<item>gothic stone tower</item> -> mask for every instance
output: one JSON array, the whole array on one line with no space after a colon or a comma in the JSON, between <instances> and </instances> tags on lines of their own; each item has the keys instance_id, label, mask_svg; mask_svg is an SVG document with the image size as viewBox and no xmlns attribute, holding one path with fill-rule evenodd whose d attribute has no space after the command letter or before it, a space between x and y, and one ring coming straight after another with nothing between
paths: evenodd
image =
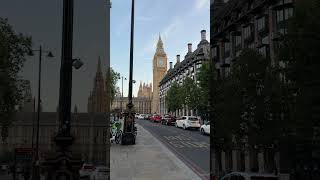
<instances>
[{"instance_id":1,"label":"gothic stone tower","mask_svg":"<svg viewBox=\"0 0 320 180\"><path fill-rule=\"evenodd\" d=\"M95 75L93 91L91 92L89 97L88 100L88 112L106 112L107 110L106 98L105 83L103 75L101 69L101 65L100 56L99 58L97 68L96 77Z\"/></svg>"},{"instance_id":2,"label":"gothic stone tower","mask_svg":"<svg viewBox=\"0 0 320 180\"><path fill-rule=\"evenodd\" d=\"M167 56L165 52L163 47L163 43L161 39L161 36L159 36L159 39L157 45L156 53L154 54L153 63L153 89L152 108L152 113L158 113L160 112L159 108L160 104L159 85L160 82L163 78L167 70Z\"/></svg>"}]
</instances>

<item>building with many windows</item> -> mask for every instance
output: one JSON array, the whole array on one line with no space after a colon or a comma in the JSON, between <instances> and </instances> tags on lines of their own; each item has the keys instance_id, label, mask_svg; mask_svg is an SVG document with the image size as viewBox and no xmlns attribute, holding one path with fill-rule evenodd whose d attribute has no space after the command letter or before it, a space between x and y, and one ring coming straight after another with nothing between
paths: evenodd
<instances>
[{"instance_id":1,"label":"building with many windows","mask_svg":"<svg viewBox=\"0 0 320 180\"><path fill-rule=\"evenodd\" d=\"M170 67L161 81L159 85L160 89L160 114L165 114L169 113L167 108L165 99L167 92L173 83L176 82L181 85L186 77L192 78L197 83L197 74L200 69L202 64L210 59L210 45L206 37L206 30L201 30L201 40L197 46L196 50L192 51L192 45L190 42L188 45L188 51L183 60L180 62L180 55L177 55L176 64L173 67L173 62L170 62ZM192 115L195 113L191 110L187 108L180 110L176 112L171 112L179 116L184 115Z\"/></svg>"},{"instance_id":2,"label":"building with many windows","mask_svg":"<svg viewBox=\"0 0 320 180\"><path fill-rule=\"evenodd\" d=\"M227 1L219 0L214 0L211 4L211 49L212 61L214 62L217 73L217 78L222 79L226 77L230 74L232 65L236 61L240 54L242 49L247 48L256 49L270 62L273 67L284 68L284 63L277 59L277 55L281 38L287 31L287 21L293 14L293 10L294 4L293 0L231 0ZM285 161L285 154L281 154L273 148L262 148L256 147L244 150L235 148L211 151L217 153L211 156L217 161L212 161L212 166L215 171L216 175L222 175L231 171L253 171L261 173L269 173L280 172L280 179L285 179L289 169ZM280 77L285 81L285 76L280 73Z\"/></svg>"}]
</instances>

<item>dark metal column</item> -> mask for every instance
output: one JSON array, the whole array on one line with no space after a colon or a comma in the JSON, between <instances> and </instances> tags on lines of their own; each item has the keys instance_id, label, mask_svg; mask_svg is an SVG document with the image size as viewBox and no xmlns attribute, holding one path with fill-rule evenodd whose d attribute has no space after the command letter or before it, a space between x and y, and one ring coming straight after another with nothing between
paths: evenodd
<instances>
[{"instance_id":1,"label":"dark metal column","mask_svg":"<svg viewBox=\"0 0 320 180\"><path fill-rule=\"evenodd\" d=\"M129 87L128 100L127 109L125 113L124 127L123 131L122 140L122 144L124 145L135 144L135 139L136 137L134 124L135 118L135 113L133 110L132 95L133 77L132 79L133 73L133 55L134 35L134 5L135 0L132 0L132 4L131 21L131 32L130 51L130 56L129 83Z\"/></svg>"},{"instance_id":2,"label":"dark metal column","mask_svg":"<svg viewBox=\"0 0 320 180\"><path fill-rule=\"evenodd\" d=\"M72 52L73 30L73 12L74 0L64 0L63 11L63 22L62 45L61 67L60 72L60 81L59 104L59 116L60 124L59 131L64 135L70 135L70 130L71 108L71 101L72 79Z\"/></svg>"},{"instance_id":3,"label":"dark metal column","mask_svg":"<svg viewBox=\"0 0 320 180\"><path fill-rule=\"evenodd\" d=\"M75 138L71 136L70 132L71 124L70 126L71 116L71 104L72 82L72 67L73 61L72 54L73 32L73 16L74 0L64 0L63 7L63 19L62 42L61 64L60 73L60 78L59 101L59 131L55 139L56 147L57 147L56 151L48 155L45 162L43 163L43 167L46 172L46 176L47 180L61 180L59 179L78 180L79 178L79 170L81 166L81 155L74 152L71 152L70 148Z\"/></svg>"}]
</instances>

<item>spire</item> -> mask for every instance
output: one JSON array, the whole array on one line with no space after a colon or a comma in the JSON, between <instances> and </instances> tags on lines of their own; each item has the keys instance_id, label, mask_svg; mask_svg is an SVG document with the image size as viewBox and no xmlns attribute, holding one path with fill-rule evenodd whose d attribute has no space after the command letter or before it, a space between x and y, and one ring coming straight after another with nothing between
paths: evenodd
<instances>
[{"instance_id":1,"label":"spire","mask_svg":"<svg viewBox=\"0 0 320 180\"><path fill-rule=\"evenodd\" d=\"M76 104L74 107L74 113L78 113L78 109Z\"/></svg>"},{"instance_id":2,"label":"spire","mask_svg":"<svg viewBox=\"0 0 320 180\"><path fill-rule=\"evenodd\" d=\"M157 53L162 52L160 53L164 53L163 44L160 33L159 34L159 38L157 44Z\"/></svg>"},{"instance_id":3,"label":"spire","mask_svg":"<svg viewBox=\"0 0 320 180\"><path fill-rule=\"evenodd\" d=\"M101 62L100 57L99 55L98 59L97 72L101 72Z\"/></svg>"}]
</instances>

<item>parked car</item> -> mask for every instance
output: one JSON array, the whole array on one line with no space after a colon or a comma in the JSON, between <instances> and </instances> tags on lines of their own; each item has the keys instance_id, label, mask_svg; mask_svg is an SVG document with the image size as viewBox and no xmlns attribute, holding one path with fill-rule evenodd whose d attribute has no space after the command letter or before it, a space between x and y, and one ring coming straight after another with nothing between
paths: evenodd
<instances>
[{"instance_id":1,"label":"parked car","mask_svg":"<svg viewBox=\"0 0 320 180\"><path fill-rule=\"evenodd\" d=\"M220 180L279 180L278 176L277 176L273 174L265 174L255 173L237 172L234 172L227 174Z\"/></svg>"},{"instance_id":2,"label":"parked car","mask_svg":"<svg viewBox=\"0 0 320 180\"><path fill-rule=\"evenodd\" d=\"M108 179L108 170L106 166L97 166L94 170L90 176L90 180L104 180Z\"/></svg>"},{"instance_id":3,"label":"parked car","mask_svg":"<svg viewBox=\"0 0 320 180\"><path fill-rule=\"evenodd\" d=\"M146 120L151 120L152 115L151 114L147 114L145 117Z\"/></svg>"},{"instance_id":4,"label":"parked car","mask_svg":"<svg viewBox=\"0 0 320 180\"><path fill-rule=\"evenodd\" d=\"M184 129L189 129L194 128L199 129L200 127L200 123L198 118L194 116L182 116L182 117L176 120L176 127L182 127Z\"/></svg>"},{"instance_id":5,"label":"parked car","mask_svg":"<svg viewBox=\"0 0 320 180\"><path fill-rule=\"evenodd\" d=\"M161 122L161 118L162 119L161 115L157 114L154 114L151 118L150 120L153 122Z\"/></svg>"},{"instance_id":6,"label":"parked car","mask_svg":"<svg viewBox=\"0 0 320 180\"><path fill-rule=\"evenodd\" d=\"M205 122L202 126L201 124L200 130L201 134L210 134L210 121Z\"/></svg>"},{"instance_id":7,"label":"parked car","mask_svg":"<svg viewBox=\"0 0 320 180\"><path fill-rule=\"evenodd\" d=\"M79 172L81 178L82 177L90 177L90 176L94 170L95 168L93 164L87 164L85 162Z\"/></svg>"},{"instance_id":8,"label":"parked car","mask_svg":"<svg viewBox=\"0 0 320 180\"><path fill-rule=\"evenodd\" d=\"M138 113L136 113L135 116L135 118L138 118L140 114Z\"/></svg>"},{"instance_id":9,"label":"parked car","mask_svg":"<svg viewBox=\"0 0 320 180\"><path fill-rule=\"evenodd\" d=\"M141 114L136 117L139 119L144 119L145 115L143 114Z\"/></svg>"},{"instance_id":10,"label":"parked car","mask_svg":"<svg viewBox=\"0 0 320 180\"><path fill-rule=\"evenodd\" d=\"M165 115L162 119L162 121L161 121L163 125L170 125L175 124L176 120L176 117L171 115Z\"/></svg>"}]
</instances>

